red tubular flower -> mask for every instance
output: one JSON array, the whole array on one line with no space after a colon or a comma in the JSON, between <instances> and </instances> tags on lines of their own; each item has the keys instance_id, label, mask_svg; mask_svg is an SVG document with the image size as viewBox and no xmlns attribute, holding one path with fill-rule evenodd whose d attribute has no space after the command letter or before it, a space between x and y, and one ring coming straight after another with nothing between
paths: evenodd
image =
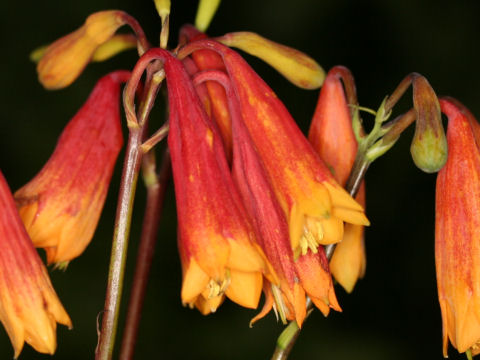
<instances>
[{"instance_id":1,"label":"red tubular flower","mask_svg":"<svg viewBox=\"0 0 480 360\"><path fill-rule=\"evenodd\" d=\"M262 288L262 277L266 270L263 252L254 242L254 232L230 173L222 142L218 131L205 112L190 79L181 62L164 50L154 49L145 55L150 56L154 54L163 59L167 82L170 112L168 143L170 149L178 215L179 247L183 267L182 302L198 308L204 314L215 311L222 301L224 294L233 301L243 306L253 308L257 307Z\"/></svg>"},{"instance_id":2,"label":"red tubular flower","mask_svg":"<svg viewBox=\"0 0 480 360\"><path fill-rule=\"evenodd\" d=\"M232 144L231 121L225 91L221 85L214 81L208 81L203 84L199 84L196 89L199 94L207 114L213 118L219 128L224 144L228 159L231 159L232 149ZM222 58L215 52L208 50L200 50L193 53L191 56L197 68L197 71L208 70L225 70ZM191 25L185 25L181 28L180 35L180 42L191 42L200 39L206 38L205 34L199 31ZM191 76L195 72L190 72Z\"/></svg>"},{"instance_id":3,"label":"red tubular flower","mask_svg":"<svg viewBox=\"0 0 480 360\"><path fill-rule=\"evenodd\" d=\"M320 93L317 105L309 131L309 141L325 163L331 170L334 177L341 186L345 186L354 163L357 151L357 142L352 127L352 121L340 77L344 77L353 85L353 78L349 70L343 67L337 66L330 70L326 78ZM366 259L364 243L364 229L362 225L346 224L343 239L337 246L330 262L330 270L335 278L348 293L352 291L358 279L364 276L366 265ZM356 199L361 205L365 207L365 187L363 182Z\"/></svg>"},{"instance_id":4,"label":"red tubular flower","mask_svg":"<svg viewBox=\"0 0 480 360\"><path fill-rule=\"evenodd\" d=\"M358 224L368 224L362 208L339 186L300 130L282 103L273 92L236 52L216 42L209 40L201 40L190 44L189 50L207 48L220 52L236 95L240 103L240 112L256 148L263 162L274 189L277 198L287 218L289 228L291 247L296 257L306 254L309 249L316 254L319 245L339 242L343 236L343 221Z\"/></svg>"},{"instance_id":5,"label":"red tubular flower","mask_svg":"<svg viewBox=\"0 0 480 360\"><path fill-rule=\"evenodd\" d=\"M438 172L436 190L436 210L435 253L438 291L443 325L443 354L447 358L448 340L461 353L469 351L474 355L480 353L480 200L480 126L474 117L459 103L452 99L440 99L441 111L449 118L447 131L448 157L446 165Z\"/></svg>"},{"instance_id":6,"label":"red tubular flower","mask_svg":"<svg viewBox=\"0 0 480 360\"><path fill-rule=\"evenodd\" d=\"M13 197L2 173L0 172L0 233L0 320L4 326L14 348L15 358L19 356L25 341L39 352L53 354L56 348L56 322L72 327L71 320L65 311L52 286L48 274L28 236L16 209Z\"/></svg>"},{"instance_id":7,"label":"red tubular flower","mask_svg":"<svg viewBox=\"0 0 480 360\"><path fill-rule=\"evenodd\" d=\"M233 146L233 176L242 196L247 209L253 221L257 236L257 241L262 248L276 276L269 279L264 287L266 297L265 306L259 315L252 319L252 323L262 317L271 310L275 303L276 310L285 323L286 319L295 320L300 327L306 315L306 294L310 297L323 313L327 316L330 307L340 311L333 288L332 280L328 268L328 263L322 247L315 255L310 253L295 262L290 246L288 226L285 216L276 198L265 169L242 119L237 100L227 77L223 72L216 71L201 74L195 78L197 82L209 79L220 81L227 90L227 95L232 122Z\"/></svg>"},{"instance_id":8,"label":"red tubular flower","mask_svg":"<svg viewBox=\"0 0 480 360\"><path fill-rule=\"evenodd\" d=\"M46 249L48 263L56 263L69 261L81 254L92 239L96 227L102 210L116 159L123 143L119 109L119 98L120 84L129 79L129 72L119 70L100 79L87 101L65 128L50 159L34 178L15 193L20 215L35 246Z\"/></svg>"}]
</instances>

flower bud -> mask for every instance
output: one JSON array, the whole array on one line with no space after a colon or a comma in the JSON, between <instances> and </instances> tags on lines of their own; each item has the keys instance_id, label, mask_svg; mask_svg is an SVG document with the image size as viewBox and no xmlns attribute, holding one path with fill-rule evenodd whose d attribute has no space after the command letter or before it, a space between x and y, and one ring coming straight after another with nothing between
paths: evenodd
<instances>
[{"instance_id":1,"label":"flower bud","mask_svg":"<svg viewBox=\"0 0 480 360\"><path fill-rule=\"evenodd\" d=\"M257 34L249 32L236 32L227 34L217 40L228 46L240 49L263 60L275 69L296 86L307 89L315 89L322 86L325 76L324 71L318 63L310 57L303 53L295 49L277 43L269 40Z\"/></svg>"},{"instance_id":2,"label":"flower bud","mask_svg":"<svg viewBox=\"0 0 480 360\"><path fill-rule=\"evenodd\" d=\"M51 90L63 88L71 84L79 75L90 61L97 48L112 37L119 27L125 24L125 13L121 11L111 10L95 13L89 16L82 27L49 45L37 66L38 78L44 87Z\"/></svg>"},{"instance_id":3,"label":"flower bud","mask_svg":"<svg viewBox=\"0 0 480 360\"><path fill-rule=\"evenodd\" d=\"M195 20L195 25L200 31L205 32L209 26L210 23L217 10L217 9L220 4L221 0L200 0Z\"/></svg>"},{"instance_id":4,"label":"flower bud","mask_svg":"<svg viewBox=\"0 0 480 360\"><path fill-rule=\"evenodd\" d=\"M124 51L136 48L137 44L137 39L134 35L130 34L117 34L112 36L109 40L102 44L97 48L93 54L91 61L96 62L100 62L105 61L111 58Z\"/></svg>"},{"instance_id":5,"label":"flower bud","mask_svg":"<svg viewBox=\"0 0 480 360\"><path fill-rule=\"evenodd\" d=\"M414 137L410 149L413 161L423 172L432 173L439 171L444 165L447 160L447 143L441 120L440 106L436 94L424 76L416 75L412 79L414 108L416 113L416 125Z\"/></svg>"}]
</instances>

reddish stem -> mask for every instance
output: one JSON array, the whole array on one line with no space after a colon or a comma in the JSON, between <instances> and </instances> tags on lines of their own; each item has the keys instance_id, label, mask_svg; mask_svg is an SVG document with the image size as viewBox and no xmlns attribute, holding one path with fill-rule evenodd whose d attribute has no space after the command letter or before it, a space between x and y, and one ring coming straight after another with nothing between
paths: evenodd
<instances>
[{"instance_id":1,"label":"reddish stem","mask_svg":"<svg viewBox=\"0 0 480 360\"><path fill-rule=\"evenodd\" d=\"M123 336L119 359L124 360L133 359L134 352L143 305L156 243L158 231L164 200L165 190L168 182L170 171L170 157L167 149L164 154L160 171L158 175L151 173L155 171L155 161L150 152L144 159L144 174L147 173L144 177L150 179L154 179L153 183L147 180L147 199L140 242L136 261L136 265L129 302L125 328Z\"/></svg>"}]
</instances>

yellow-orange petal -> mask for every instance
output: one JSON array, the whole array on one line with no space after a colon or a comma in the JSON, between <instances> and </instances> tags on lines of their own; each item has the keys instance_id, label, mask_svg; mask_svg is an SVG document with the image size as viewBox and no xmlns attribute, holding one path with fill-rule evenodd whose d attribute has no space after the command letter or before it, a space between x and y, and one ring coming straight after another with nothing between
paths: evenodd
<instances>
[{"instance_id":1,"label":"yellow-orange petal","mask_svg":"<svg viewBox=\"0 0 480 360\"><path fill-rule=\"evenodd\" d=\"M192 258L189 263L183 276L183 281L182 285L181 294L182 303L186 304L193 302L198 295L204 290L208 283L210 278L200 267L195 260Z\"/></svg>"},{"instance_id":2,"label":"yellow-orange petal","mask_svg":"<svg viewBox=\"0 0 480 360\"><path fill-rule=\"evenodd\" d=\"M257 308L262 290L262 274L259 272L246 272L231 270L230 273L230 283L226 289L225 294L228 298L242 306L249 308Z\"/></svg>"},{"instance_id":3,"label":"yellow-orange petal","mask_svg":"<svg viewBox=\"0 0 480 360\"><path fill-rule=\"evenodd\" d=\"M207 315L215 312L225 299L225 295L219 295L208 299L202 296L199 296L195 302L195 306L203 315Z\"/></svg>"},{"instance_id":4,"label":"yellow-orange petal","mask_svg":"<svg viewBox=\"0 0 480 360\"><path fill-rule=\"evenodd\" d=\"M363 277L366 267L366 260L363 233L364 231L363 226L350 224L346 224L344 234L343 240L337 244L329 265L331 273L339 284L349 293L351 293L358 279Z\"/></svg>"}]
</instances>

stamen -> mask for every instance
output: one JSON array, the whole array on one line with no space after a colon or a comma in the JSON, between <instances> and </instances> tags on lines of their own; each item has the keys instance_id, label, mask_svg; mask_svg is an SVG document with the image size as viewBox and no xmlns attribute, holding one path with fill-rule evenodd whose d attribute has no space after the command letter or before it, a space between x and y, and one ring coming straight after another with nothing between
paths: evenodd
<instances>
[{"instance_id":1,"label":"stamen","mask_svg":"<svg viewBox=\"0 0 480 360\"><path fill-rule=\"evenodd\" d=\"M299 244L301 252L301 255L305 255L309 248L315 255L318 251L319 241L323 238L323 230L320 221L311 222L308 218L304 227L304 232L300 240ZM311 231L314 230L315 232Z\"/></svg>"},{"instance_id":2,"label":"stamen","mask_svg":"<svg viewBox=\"0 0 480 360\"><path fill-rule=\"evenodd\" d=\"M208 299L210 299L219 295L220 295L221 287L215 280L211 279L207 285L207 289L209 290Z\"/></svg>"},{"instance_id":3,"label":"stamen","mask_svg":"<svg viewBox=\"0 0 480 360\"><path fill-rule=\"evenodd\" d=\"M228 287L231 281L230 275L230 271L227 269L225 272L225 276L223 280L219 281L213 280L215 279L210 279L209 283L207 284L206 288L209 292L208 295L208 299L212 299L213 298L224 294L224 293Z\"/></svg>"},{"instance_id":4,"label":"stamen","mask_svg":"<svg viewBox=\"0 0 480 360\"><path fill-rule=\"evenodd\" d=\"M274 297L275 303L274 308L276 313L277 311L280 316L282 323L285 324L287 323L286 314L286 309L285 305L283 301L282 295L279 288L275 285L271 285L272 289L272 292Z\"/></svg>"}]
</instances>

